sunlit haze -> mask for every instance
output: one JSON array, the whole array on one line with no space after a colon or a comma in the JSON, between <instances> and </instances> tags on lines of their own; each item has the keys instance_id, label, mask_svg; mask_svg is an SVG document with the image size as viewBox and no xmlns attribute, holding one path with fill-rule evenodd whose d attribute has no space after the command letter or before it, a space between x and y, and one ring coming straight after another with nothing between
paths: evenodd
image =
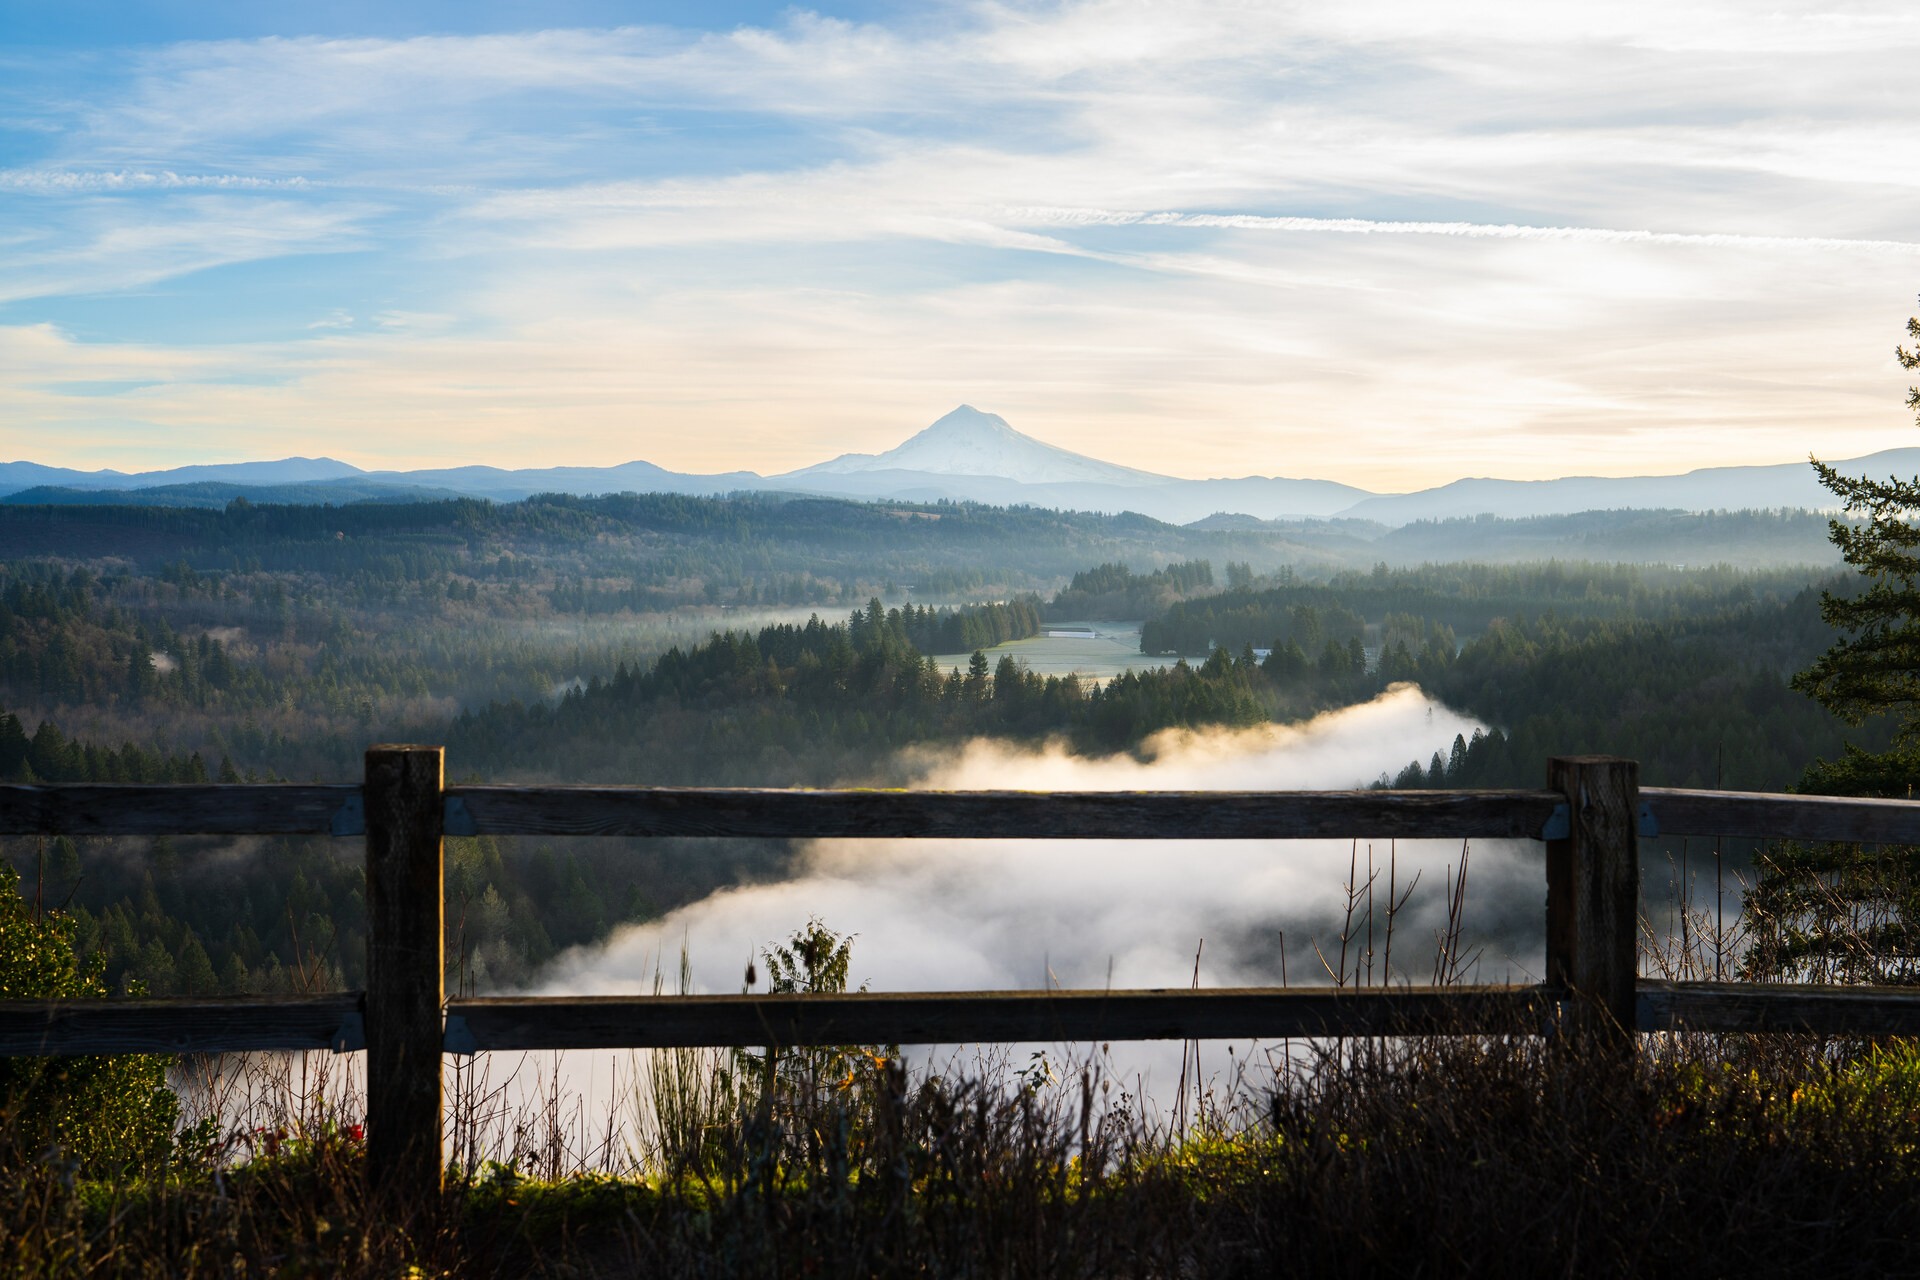
<instances>
[{"instance_id":1,"label":"sunlit haze","mask_svg":"<svg viewBox=\"0 0 1920 1280\"><path fill-rule=\"evenodd\" d=\"M537 9L546 30L504 5L4 4L0 40L0 458L127 470L289 455L332 456L363 467L608 465L640 458L677 471L785 471L850 451L883 451L965 401L1059 447L1166 475L1314 475L1384 492L1477 475L1651 474L1728 463L1853 456L1914 442L1893 348L1920 286L1920 12L1895 2L1754 11L1749 5L990 3L821 6L564 3Z\"/></svg>"}]
</instances>

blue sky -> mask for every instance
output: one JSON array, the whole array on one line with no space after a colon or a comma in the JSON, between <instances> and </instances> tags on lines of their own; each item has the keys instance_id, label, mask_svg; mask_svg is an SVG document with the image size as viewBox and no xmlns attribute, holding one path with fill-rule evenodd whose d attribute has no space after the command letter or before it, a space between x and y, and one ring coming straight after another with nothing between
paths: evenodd
<instances>
[{"instance_id":1,"label":"blue sky","mask_svg":"<svg viewBox=\"0 0 1920 1280\"><path fill-rule=\"evenodd\" d=\"M1914 442L1892 347L1920 289L1920 12L1896 3L1759 11L1747 5L1209 4L1154 2L763 5L566 3L500 4L0 3L0 457L124 469L294 454L335 456L366 466L652 462L680 470L788 470L848 450L882 450L964 400L1060 446L1172 475L1312 474L1388 490L1477 475L1620 474L1867 452Z\"/></svg>"}]
</instances>

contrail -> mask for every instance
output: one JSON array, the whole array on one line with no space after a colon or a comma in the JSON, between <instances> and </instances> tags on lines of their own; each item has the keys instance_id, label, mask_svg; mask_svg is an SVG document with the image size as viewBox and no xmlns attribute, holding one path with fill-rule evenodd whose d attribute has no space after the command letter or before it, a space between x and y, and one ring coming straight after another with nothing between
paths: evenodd
<instances>
[{"instance_id":1,"label":"contrail","mask_svg":"<svg viewBox=\"0 0 1920 1280\"><path fill-rule=\"evenodd\" d=\"M1141 225L1357 235L1417 235L1485 239L1672 245L1721 248L1847 250L1920 256L1920 242L1824 237L1769 236L1728 233L1681 233L1634 229L1478 223L1461 221L1392 221L1351 218L1120 211L1058 207L1007 208L1011 221L1057 226L1128 226Z\"/></svg>"},{"instance_id":2,"label":"contrail","mask_svg":"<svg viewBox=\"0 0 1920 1280\"><path fill-rule=\"evenodd\" d=\"M306 189L315 185L303 177L271 178L233 174L183 174L168 170L79 171L52 169L0 169L0 189L47 194L66 194L82 192L111 192L200 188L250 190Z\"/></svg>"}]
</instances>

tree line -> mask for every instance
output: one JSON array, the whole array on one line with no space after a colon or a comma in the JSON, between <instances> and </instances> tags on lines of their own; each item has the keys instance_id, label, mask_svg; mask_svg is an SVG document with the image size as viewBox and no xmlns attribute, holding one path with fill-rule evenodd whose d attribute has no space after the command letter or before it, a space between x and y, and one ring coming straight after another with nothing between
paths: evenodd
<instances>
[{"instance_id":1,"label":"tree line","mask_svg":"<svg viewBox=\"0 0 1920 1280\"><path fill-rule=\"evenodd\" d=\"M1550 561L1522 564L1446 563L1399 569L1380 562L1369 571L1341 571L1317 580L1286 572L1269 585L1252 584L1171 604L1142 625L1141 651L1150 654L1203 654L1215 646L1237 649L1247 643L1264 649L1296 638L1311 652L1328 638L1343 641L1392 615L1415 617L1472 636L1496 619L1537 616L1662 619L1798 592L1813 578L1833 575L1786 569L1759 572L1722 566L1695 568Z\"/></svg>"}]
</instances>

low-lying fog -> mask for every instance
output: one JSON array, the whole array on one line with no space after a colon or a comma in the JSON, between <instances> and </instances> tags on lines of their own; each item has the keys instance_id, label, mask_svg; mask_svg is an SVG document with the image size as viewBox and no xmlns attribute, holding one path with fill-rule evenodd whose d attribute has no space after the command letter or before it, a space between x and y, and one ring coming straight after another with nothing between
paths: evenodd
<instances>
[{"instance_id":1,"label":"low-lying fog","mask_svg":"<svg viewBox=\"0 0 1920 1280\"><path fill-rule=\"evenodd\" d=\"M1369 855L1377 869L1374 981L1385 981L1384 915L1389 857L1400 893L1419 880L1395 927L1393 965L1397 981L1430 981L1437 932L1446 915L1445 882L1462 857L1458 841L1375 843L1349 841L1058 841L1052 840L817 840L801 850L798 875L781 882L732 888L558 959L533 988L540 994L651 993L659 972L673 991L683 946L699 992L739 992L748 961L814 919L854 936L850 983L876 990L1188 986L1198 949L1203 987L1329 982L1313 944L1337 965L1351 865L1364 881ZM957 753L924 753L913 761L917 785L930 789L1338 789L1359 786L1450 746L1478 725L1404 685L1365 705L1292 726L1158 735L1140 753L1093 759L978 740ZM1530 981L1539 975L1545 875L1532 842L1478 841L1471 848L1466 931L1483 956L1469 980ZM1113 1045L1107 1069L1170 1096L1178 1072L1178 1045ZM591 1096L606 1066L573 1061L559 1067L574 1089ZM1365 944L1363 924L1347 968Z\"/></svg>"},{"instance_id":2,"label":"low-lying fog","mask_svg":"<svg viewBox=\"0 0 1920 1280\"><path fill-rule=\"evenodd\" d=\"M559 958L530 989L537 994L652 994L659 973L673 991L684 946L698 992L739 992L748 961L815 919L853 936L851 985L886 990L1188 986L1199 949L1202 986L1327 983L1314 943L1337 966L1350 866L1364 882L1369 855L1377 870L1374 982L1386 980L1384 918L1389 857L1400 893L1419 880L1396 924L1392 955L1395 981L1430 981L1437 933L1446 916L1446 880L1462 859L1457 840L1366 844L1349 841L1046 841L946 840L814 841L801 851L798 874L785 881L732 888ZM918 785L930 789L1340 789L1360 786L1440 751L1478 725L1402 685L1371 702L1299 725L1157 736L1139 754L1090 759L978 740L957 753L922 753L910 761ZM570 1052L550 1055L497 1054L450 1061L506 1101L505 1114L525 1114L557 1095L586 1130L599 1118L646 1129L645 1053ZM1542 961L1545 881L1539 846L1531 842L1475 841L1471 851L1465 934L1483 957L1469 981L1536 981ZM1183 1060L1180 1044L1112 1044L1101 1068L1163 1112L1173 1106ZM1060 1062L1088 1047L1011 1046L996 1061L1023 1065L1036 1047ZM1223 1045L1206 1046L1205 1077L1230 1071ZM1366 941L1363 919L1349 952L1349 972ZM921 1049L917 1061L945 1062L947 1052Z\"/></svg>"},{"instance_id":3,"label":"low-lying fog","mask_svg":"<svg viewBox=\"0 0 1920 1280\"><path fill-rule=\"evenodd\" d=\"M748 960L816 918L836 931L854 934L851 983L886 990L1189 985L1202 939L1201 985L1277 985L1282 979L1278 940L1286 935L1287 979L1297 984L1327 981L1310 943L1338 949L1350 865L1357 855L1363 881L1370 848L1350 841L937 840L822 840L803 847L792 880L727 889L646 925L622 929L604 944L560 956L536 987L542 993L603 994L651 992L657 966L672 975L685 945L699 992L738 992ZM1478 725L1403 685L1366 704L1295 725L1200 733L1174 730L1149 739L1140 754L1089 758L980 740L954 753L924 753L915 760L915 785L929 789L1183 790L1332 789L1357 787L1441 751ZM1486 945L1480 977L1524 981L1539 970L1544 875L1531 845L1481 841L1472 848L1468 929ZM1396 926L1395 971L1417 980L1430 972L1434 929L1445 915L1443 880L1462 852L1458 841L1402 841L1395 850L1375 842L1377 949L1382 950L1389 853L1399 891L1420 880Z\"/></svg>"}]
</instances>

